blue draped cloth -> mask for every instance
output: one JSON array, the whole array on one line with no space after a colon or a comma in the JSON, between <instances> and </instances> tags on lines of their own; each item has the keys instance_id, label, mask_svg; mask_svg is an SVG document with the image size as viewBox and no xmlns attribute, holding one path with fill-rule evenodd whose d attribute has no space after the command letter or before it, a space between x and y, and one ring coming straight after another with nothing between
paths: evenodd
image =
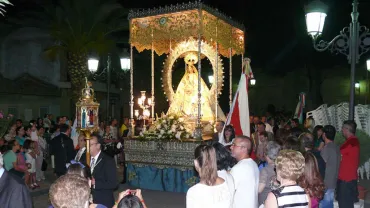
<instances>
[{"instance_id":1,"label":"blue draped cloth","mask_svg":"<svg viewBox=\"0 0 370 208\"><path fill-rule=\"evenodd\" d=\"M126 175L129 185L143 189L157 190L161 191L176 192L182 192L186 193L189 188L199 182L199 177L195 176L195 172L194 168L189 168L182 170L175 168L158 168L153 166L147 165L142 165L138 166L134 164L130 163L126 163L127 167Z\"/></svg>"}]
</instances>

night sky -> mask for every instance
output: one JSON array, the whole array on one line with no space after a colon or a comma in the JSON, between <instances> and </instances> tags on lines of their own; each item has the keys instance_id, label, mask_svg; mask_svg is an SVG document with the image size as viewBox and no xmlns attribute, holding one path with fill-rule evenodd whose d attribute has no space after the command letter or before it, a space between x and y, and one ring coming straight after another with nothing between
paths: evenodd
<instances>
[{"instance_id":1,"label":"night sky","mask_svg":"<svg viewBox=\"0 0 370 208\"><path fill-rule=\"evenodd\" d=\"M312 46L311 39L306 33L306 29L304 13L304 5L311 0L282 0L278 1L268 0L201 0L207 4L218 9L235 20L244 24L246 28L246 56L252 58L252 67L262 72L270 73L278 75L284 75L285 73L308 65L322 69L331 68L338 65L342 65L349 68L346 59L343 55L335 55L328 52L319 53L314 50ZM334 37L345 27L350 24L351 0L321 0L329 6L329 11L325 24L323 38L330 41ZM117 0L126 8L149 8L185 2L182 0ZM53 1L51 0L11 0L14 6L7 7L9 17L10 16L20 11L33 9L34 2L40 3ZM361 25L370 26L370 1L366 0L360 0L359 9L360 15L359 20ZM364 55L360 62L362 68L366 59L370 57L370 52L369 55Z\"/></svg>"},{"instance_id":2,"label":"night sky","mask_svg":"<svg viewBox=\"0 0 370 208\"><path fill-rule=\"evenodd\" d=\"M344 55L335 55L328 52L317 52L313 49L311 38L307 35L304 12L304 6L310 0L282 0L278 1L244 0L203 0L203 2L213 7L217 8L235 20L244 24L246 28L246 55L252 59L252 67L268 73L278 74L282 75L289 71L309 65L323 69L330 68L338 65L349 66ZM350 13L352 9L351 0L321 0L329 6L329 12L326 20L322 38L330 40L336 36L344 27L349 26L350 20ZM185 2L180 0L172 0L142 1L127 0L123 2L124 6L132 8L147 8ZM360 15L359 20L361 24L370 27L370 1L360 0L359 9ZM361 67L363 67L365 60L370 57L370 53L364 55L360 61Z\"/></svg>"}]
</instances>

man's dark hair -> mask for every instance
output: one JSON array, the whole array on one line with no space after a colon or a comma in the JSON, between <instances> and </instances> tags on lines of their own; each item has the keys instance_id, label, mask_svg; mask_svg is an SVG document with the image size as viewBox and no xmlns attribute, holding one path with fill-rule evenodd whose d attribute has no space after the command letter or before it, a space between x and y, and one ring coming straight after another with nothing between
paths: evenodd
<instances>
[{"instance_id":1,"label":"man's dark hair","mask_svg":"<svg viewBox=\"0 0 370 208\"><path fill-rule=\"evenodd\" d=\"M326 138L332 141L334 140L336 134L336 130L334 126L330 125L326 125L325 127L324 125L323 131L325 134Z\"/></svg>"},{"instance_id":2,"label":"man's dark hair","mask_svg":"<svg viewBox=\"0 0 370 208\"><path fill-rule=\"evenodd\" d=\"M221 120L216 121L222 124L223 127L225 124L225 122Z\"/></svg>"},{"instance_id":3,"label":"man's dark hair","mask_svg":"<svg viewBox=\"0 0 370 208\"><path fill-rule=\"evenodd\" d=\"M8 150L12 150L15 145L16 140L12 140L8 142L7 148Z\"/></svg>"},{"instance_id":4,"label":"man's dark hair","mask_svg":"<svg viewBox=\"0 0 370 208\"><path fill-rule=\"evenodd\" d=\"M256 125L263 125L265 127L267 126L262 122L260 122Z\"/></svg>"},{"instance_id":5,"label":"man's dark hair","mask_svg":"<svg viewBox=\"0 0 370 208\"><path fill-rule=\"evenodd\" d=\"M235 163L234 159L231 155L231 154L227 149L225 146L218 142L217 142L212 145L215 149L216 151L217 165L217 169L220 170L229 170L229 168L232 168Z\"/></svg>"},{"instance_id":6,"label":"man's dark hair","mask_svg":"<svg viewBox=\"0 0 370 208\"><path fill-rule=\"evenodd\" d=\"M295 118L293 119L292 120L292 121L299 125L299 119Z\"/></svg>"},{"instance_id":7,"label":"man's dark hair","mask_svg":"<svg viewBox=\"0 0 370 208\"><path fill-rule=\"evenodd\" d=\"M16 122L19 122L23 124L23 121L20 119L16 119Z\"/></svg>"},{"instance_id":8,"label":"man's dark hair","mask_svg":"<svg viewBox=\"0 0 370 208\"><path fill-rule=\"evenodd\" d=\"M343 125L346 125L348 130L353 134L354 134L356 133L357 125L353 120L348 120L344 121Z\"/></svg>"},{"instance_id":9,"label":"man's dark hair","mask_svg":"<svg viewBox=\"0 0 370 208\"><path fill-rule=\"evenodd\" d=\"M92 137L96 137L97 138L97 142L102 145L104 144L104 140L102 136L98 133L94 133L90 136Z\"/></svg>"},{"instance_id":10,"label":"man's dark hair","mask_svg":"<svg viewBox=\"0 0 370 208\"><path fill-rule=\"evenodd\" d=\"M66 124L63 124L59 125L59 126L61 134L62 133L63 133L67 132L70 127Z\"/></svg>"},{"instance_id":11,"label":"man's dark hair","mask_svg":"<svg viewBox=\"0 0 370 208\"><path fill-rule=\"evenodd\" d=\"M298 138L294 136L290 136L288 137L287 137L283 144L283 148L282 149L286 150L290 150L301 151L301 145Z\"/></svg>"}]
</instances>

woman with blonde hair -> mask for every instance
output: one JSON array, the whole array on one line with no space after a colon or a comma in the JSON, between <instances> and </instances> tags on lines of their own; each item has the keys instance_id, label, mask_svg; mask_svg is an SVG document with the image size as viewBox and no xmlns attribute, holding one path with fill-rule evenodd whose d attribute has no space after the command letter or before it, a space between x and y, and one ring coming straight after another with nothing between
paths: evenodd
<instances>
[{"instance_id":1,"label":"woman with blonde hair","mask_svg":"<svg viewBox=\"0 0 370 208\"><path fill-rule=\"evenodd\" d=\"M217 164L216 153L214 147L207 145L199 145L195 150L195 157L194 164L196 169L199 174L200 182L189 189L187 193L186 200L186 208L203 208L207 207L218 208L231 208L233 200L228 186L224 179L218 177L217 172Z\"/></svg>"},{"instance_id":2,"label":"woman with blonde hair","mask_svg":"<svg viewBox=\"0 0 370 208\"><path fill-rule=\"evenodd\" d=\"M303 174L305 167L305 159L301 153L297 151L291 150L281 150L278 156L275 161L276 172L277 176L277 180L280 181L280 186L278 189L274 190L269 193L265 202L265 208L290 207L300 207L298 208L310 207L310 202L309 197L306 193L304 189L299 186L296 181Z\"/></svg>"}]
</instances>

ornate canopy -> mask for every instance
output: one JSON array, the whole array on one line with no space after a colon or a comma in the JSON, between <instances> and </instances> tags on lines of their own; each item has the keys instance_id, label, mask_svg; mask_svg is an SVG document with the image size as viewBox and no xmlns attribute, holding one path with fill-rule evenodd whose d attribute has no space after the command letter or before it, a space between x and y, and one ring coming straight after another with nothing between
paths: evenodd
<instances>
[{"instance_id":1,"label":"ornate canopy","mask_svg":"<svg viewBox=\"0 0 370 208\"><path fill-rule=\"evenodd\" d=\"M244 26L232 20L217 10L209 7L200 2L190 2L181 4L168 6L160 8L136 11L130 11L128 18L130 21L130 43L140 52L146 49L151 49L153 43L153 48L158 55L169 53L170 49L174 47L179 43L193 37L197 39L200 33L202 40L212 45L219 44L219 53L225 57L229 57L229 48L232 48L233 55L244 53Z\"/></svg>"}]
</instances>

